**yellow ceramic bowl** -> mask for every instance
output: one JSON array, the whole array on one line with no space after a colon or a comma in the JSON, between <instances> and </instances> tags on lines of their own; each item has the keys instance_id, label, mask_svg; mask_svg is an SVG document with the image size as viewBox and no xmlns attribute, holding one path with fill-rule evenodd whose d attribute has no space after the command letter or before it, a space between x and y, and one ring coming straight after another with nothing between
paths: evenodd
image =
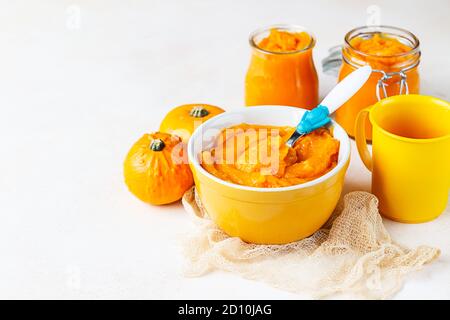
<instances>
[{"instance_id":1,"label":"yellow ceramic bowl","mask_svg":"<svg viewBox=\"0 0 450 320\"><path fill-rule=\"evenodd\" d=\"M231 236L236 236L247 242L262 244L281 244L296 241L311 235L325 223L333 211L339 199L343 187L345 174L349 163L350 153L350 146L349 139L343 128L336 123L332 124L334 137L340 141L340 152L337 166L324 175L314 180L299 185L277 188L260 188L237 185L220 179L212 175L202 168L199 162L199 152L211 148L215 138L221 129L242 123L282 126L296 126L303 114L306 110L291 107L279 106L257 106L259 107L244 108L221 114L209 120L203 124L193 133L188 145L188 157L194 177L196 187L201 200L211 219L216 222L219 227Z\"/></svg>"}]
</instances>

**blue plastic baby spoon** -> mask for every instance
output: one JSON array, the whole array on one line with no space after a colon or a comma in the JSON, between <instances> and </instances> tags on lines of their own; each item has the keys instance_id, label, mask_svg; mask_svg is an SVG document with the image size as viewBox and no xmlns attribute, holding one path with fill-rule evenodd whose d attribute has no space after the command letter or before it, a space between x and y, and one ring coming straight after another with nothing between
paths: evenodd
<instances>
[{"instance_id":1,"label":"blue plastic baby spoon","mask_svg":"<svg viewBox=\"0 0 450 320\"><path fill-rule=\"evenodd\" d=\"M287 141L286 144L291 148L300 137L328 124L331 120L329 116L333 113L356 93L367 81L372 71L371 66L364 66L356 70L348 75L332 89L317 107L309 111L305 112L299 124L297 125L296 130Z\"/></svg>"}]
</instances>

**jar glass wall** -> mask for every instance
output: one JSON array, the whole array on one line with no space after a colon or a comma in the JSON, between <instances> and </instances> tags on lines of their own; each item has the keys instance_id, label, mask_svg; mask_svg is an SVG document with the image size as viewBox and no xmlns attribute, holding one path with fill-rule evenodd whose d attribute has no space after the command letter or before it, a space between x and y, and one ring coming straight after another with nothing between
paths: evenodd
<instances>
[{"instance_id":1,"label":"jar glass wall","mask_svg":"<svg viewBox=\"0 0 450 320\"><path fill-rule=\"evenodd\" d=\"M339 81L358 68L365 65L370 65L374 70L366 84L352 98L336 111L336 120L347 132L350 136L354 136L354 124L359 111L374 104L380 99L398 94L419 93L420 80L418 69L420 58L419 40L409 31L394 27L382 26L358 27L345 35L345 43L342 49L343 62L339 74ZM366 125L367 138L371 140L371 127L368 121ZM398 51L398 47L405 49L406 45L408 50Z\"/></svg>"},{"instance_id":2,"label":"jar glass wall","mask_svg":"<svg viewBox=\"0 0 450 320\"><path fill-rule=\"evenodd\" d=\"M312 54L312 50L315 44L315 38L302 27L290 25L276 25L258 30L251 34L249 41L252 49L252 54L250 63L245 80L245 102L247 106L264 105L281 105L292 106L310 109L315 107L318 103L318 77L314 64ZM260 47L260 43L269 36L273 29L279 31L294 34L298 34L302 33L307 36L308 40L305 47L298 50L285 52L271 51Z\"/></svg>"}]
</instances>

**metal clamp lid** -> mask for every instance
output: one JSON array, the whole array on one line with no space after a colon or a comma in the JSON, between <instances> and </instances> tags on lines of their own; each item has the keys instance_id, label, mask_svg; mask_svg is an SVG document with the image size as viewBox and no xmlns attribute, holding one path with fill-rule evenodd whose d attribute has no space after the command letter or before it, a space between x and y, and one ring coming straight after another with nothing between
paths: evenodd
<instances>
[{"instance_id":1,"label":"metal clamp lid","mask_svg":"<svg viewBox=\"0 0 450 320\"><path fill-rule=\"evenodd\" d=\"M376 95L378 100L385 98L389 97L388 96L386 88L388 85L385 81L392 78L397 75L400 76L400 84L399 95L403 94L407 94L409 93L409 89L407 81L407 75L405 74L405 70L400 70L399 72L395 72L387 73L382 70L373 70L373 72L378 72L382 74L381 78L378 80L376 88ZM383 94L383 97L381 97L380 92L381 90Z\"/></svg>"}]
</instances>

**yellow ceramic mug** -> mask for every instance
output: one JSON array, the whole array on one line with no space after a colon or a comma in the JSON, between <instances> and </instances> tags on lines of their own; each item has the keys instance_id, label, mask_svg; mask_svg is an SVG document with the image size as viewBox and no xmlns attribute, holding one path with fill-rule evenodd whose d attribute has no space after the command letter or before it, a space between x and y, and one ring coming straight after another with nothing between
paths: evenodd
<instances>
[{"instance_id":1,"label":"yellow ceramic mug","mask_svg":"<svg viewBox=\"0 0 450 320\"><path fill-rule=\"evenodd\" d=\"M447 203L450 185L450 103L433 97L410 94L395 96L381 100L370 108L363 109L358 115L355 127L355 136L359 153L365 165L372 173L372 191L379 199L381 213L392 220L409 223L419 223L434 219L444 211ZM372 143L372 157L367 147L365 136L365 122L368 115L373 128Z\"/></svg>"}]
</instances>

